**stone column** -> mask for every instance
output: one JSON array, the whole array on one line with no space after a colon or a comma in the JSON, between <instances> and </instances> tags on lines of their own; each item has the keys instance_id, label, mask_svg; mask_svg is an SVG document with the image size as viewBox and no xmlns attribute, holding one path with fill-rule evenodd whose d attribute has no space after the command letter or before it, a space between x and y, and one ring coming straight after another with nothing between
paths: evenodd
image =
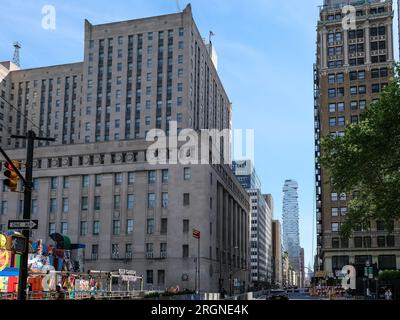
<instances>
[{"instance_id":1,"label":"stone column","mask_svg":"<svg viewBox=\"0 0 400 320\"><path fill-rule=\"evenodd\" d=\"M393 24L389 23L386 25L387 33L387 42L386 40L387 46L387 59L388 61L392 61L394 60L393 51L393 43L392 41L393 37L392 33L393 33L392 25Z\"/></svg>"}]
</instances>

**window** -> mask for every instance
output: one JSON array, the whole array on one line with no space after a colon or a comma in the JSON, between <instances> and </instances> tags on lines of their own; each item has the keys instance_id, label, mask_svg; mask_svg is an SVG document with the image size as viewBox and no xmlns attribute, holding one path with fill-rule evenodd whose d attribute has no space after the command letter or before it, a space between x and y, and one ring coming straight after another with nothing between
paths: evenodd
<instances>
[{"instance_id":1,"label":"window","mask_svg":"<svg viewBox=\"0 0 400 320\"><path fill-rule=\"evenodd\" d=\"M380 84L372 84L371 90L372 88L372 93L379 93L380 91Z\"/></svg>"},{"instance_id":2,"label":"window","mask_svg":"<svg viewBox=\"0 0 400 320\"><path fill-rule=\"evenodd\" d=\"M169 171L168 169L164 169L163 171L162 169L162 183L164 183L164 184L168 183L169 179Z\"/></svg>"},{"instance_id":3,"label":"window","mask_svg":"<svg viewBox=\"0 0 400 320\"><path fill-rule=\"evenodd\" d=\"M49 227L48 232L49 235L56 233L56 227L55 223L49 223Z\"/></svg>"},{"instance_id":4,"label":"window","mask_svg":"<svg viewBox=\"0 0 400 320\"><path fill-rule=\"evenodd\" d=\"M59 232L63 235L67 235L68 233L68 223L64 222L61 222L61 232Z\"/></svg>"},{"instance_id":5,"label":"window","mask_svg":"<svg viewBox=\"0 0 400 320\"><path fill-rule=\"evenodd\" d=\"M63 212L64 213L68 213L69 211L69 199L67 198L63 198L62 202Z\"/></svg>"},{"instance_id":6,"label":"window","mask_svg":"<svg viewBox=\"0 0 400 320\"><path fill-rule=\"evenodd\" d=\"M396 256L394 255L380 255L382 256L378 256L378 265L380 270L397 270L398 267L396 263Z\"/></svg>"},{"instance_id":7,"label":"window","mask_svg":"<svg viewBox=\"0 0 400 320\"><path fill-rule=\"evenodd\" d=\"M92 245L92 249L91 258L92 260L96 260L98 259L99 247L98 245Z\"/></svg>"},{"instance_id":8,"label":"window","mask_svg":"<svg viewBox=\"0 0 400 320\"><path fill-rule=\"evenodd\" d=\"M331 208L332 217L337 217L338 215L338 208Z\"/></svg>"},{"instance_id":9,"label":"window","mask_svg":"<svg viewBox=\"0 0 400 320\"><path fill-rule=\"evenodd\" d=\"M119 195L114 195L114 208L115 210L119 210L121 207L121 196Z\"/></svg>"},{"instance_id":10,"label":"window","mask_svg":"<svg viewBox=\"0 0 400 320\"><path fill-rule=\"evenodd\" d=\"M357 80L357 71L353 71L349 73L350 80L352 81Z\"/></svg>"},{"instance_id":11,"label":"window","mask_svg":"<svg viewBox=\"0 0 400 320\"><path fill-rule=\"evenodd\" d=\"M366 100L360 100L359 102L359 106L360 110L362 110L366 108Z\"/></svg>"},{"instance_id":12,"label":"window","mask_svg":"<svg viewBox=\"0 0 400 320\"><path fill-rule=\"evenodd\" d=\"M378 247L385 247L386 245L386 240L385 236L378 236L377 239L377 243Z\"/></svg>"},{"instance_id":13,"label":"window","mask_svg":"<svg viewBox=\"0 0 400 320\"><path fill-rule=\"evenodd\" d=\"M80 236L86 236L87 234L87 222L81 222L80 225Z\"/></svg>"},{"instance_id":14,"label":"window","mask_svg":"<svg viewBox=\"0 0 400 320\"><path fill-rule=\"evenodd\" d=\"M347 197L346 193L341 193L340 196L340 201L347 201Z\"/></svg>"},{"instance_id":15,"label":"window","mask_svg":"<svg viewBox=\"0 0 400 320\"><path fill-rule=\"evenodd\" d=\"M93 235L97 236L98 234L99 236L100 230L100 222L98 221L94 221L93 224Z\"/></svg>"},{"instance_id":16,"label":"window","mask_svg":"<svg viewBox=\"0 0 400 320\"><path fill-rule=\"evenodd\" d=\"M336 118L335 117L331 117L329 120L329 126L331 127L335 127L336 125Z\"/></svg>"},{"instance_id":17,"label":"window","mask_svg":"<svg viewBox=\"0 0 400 320\"><path fill-rule=\"evenodd\" d=\"M342 73L338 73L336 77L337 79L337 83L340 84L344 83L344 74Z\"/></svg>"},{"instance_id":18,"label":"window","mask_svg":"<svg viewBox=\"0 0 400 320\"><path fill-rule=\"evenodd\" d=\"M341 208L340 207L340 212L341 216L346 216L347 214L347 208L345 207Z\"/></svg>"},{"instance_id":19,"label":"window","mask_svg":"<svg viewBox=\"0 0 400 320\"><path fill-rule=\"evenodd\" d=\"M188 233L189 231L189 220L183 220L183 233Z\"/></svg>"},{"instance_id":20,"label":"window","mask_svg":"<svg viewBox=\"0 0 400 320\"><path fill-rule=\"evenodd\" d=\"M183 245L182 248L182 257L184 258L188 258L189 256L189 246L187 245Z\"/></svg>"},{"instance_id":21,"label":"window","mask_svg":"<svg viewBox=\"0 0 400 320\"><path fill-rule=\"evenodd\" d=\"M128 185L133 185L135 182L135 173L133 172L129 172L128 175Z\"/></svg>"},{"instance_id":22,"label":"window","mask_svg":"<svg viewBox=\"0 0 400 320\"><path fill-rule=\"evenodd\" d=\"M58 178L56 177L52 177L51 180L51 190L56 190L58 186Z\"/></svg>"},{"instance_id":23,"label":"window","mask_svg":"<svg viewBox=\"0 0 400 320\"><path fill-rule=\"evenodd\" d=\"M135 198L133 194L129 194L127 198L127 209L133 209L135 204Z\"/></svg>"},{"instance_id":24,"label":"window","mask_svg":"<svg viewBox=\"0 0 400 320\"><path fill-rule=\"evenodd\" d=\"M82 188L88 188L89 186L89 177L88 175L84 175L83 177L82 175Z\"/></svg>"},{"instance_id":25,"label":"window","mask_svg":"<svg viewBox=\"0 0 400 320\"><path fill-rule=\"evenodd\" d=\"M328 91L328 95L331 99L332 98L336 97L336 89L329 89Z\"/></svg>"},{"instance_id":26,"label":"window","mask_svg":"<svg viewBox=\"0 0 400 320\"><path fill-rule=\"evenodd\" d=\"M338 117L338 126L345 126L345 117Z\"/></svg>"},{"instance_id":27,"label":"window","mask_svg":"<svg viewBox=\"0 0 400 320\"><path fill-rule=\"evenodd\" d=\"M81 198L81 210L83 211L87 211L88 209L88 197L85 196Z\"/></svg>"},{"instance_id":28,"label":"window","mask_svg":"<svg viewBox=\"0 0 400 320\"><path fill-rule=\"evenodd\" d=\"M363 238L361 237L354 237L354 247L357 248L362 248L363 240Z\"/></svg>"},{"instance_id":29,"label":"window","mask_svg":"<svg viewBox=\"0 0 400 320\"><path fill-rule=\"evenodd\" d=\"M338 112L344 112L345 110L345 105L342 101L341 103L338 103L337 107L338 105Z\"/></svg>"},{"instance_id":30,"label":"window","mask_svg":"<svg viewBox=\"0 0 400 320\"><path fill-rule=\"evenodd\" d=\"M100 175L95 175L95 185L96 187L100 187L101 185L102 176Z\"/></svg>"},{"instance_id":31,"label":"window","mask_svg":"<svg viewBox=\"0 0 400 320\"><path fill-rule=\"evenodd\" d=\"M184 42L183 41L179 41L178 45L178 49L182 50L183 48L184 50Z\"/></svg>"},{"instance_id":32,"label":"window","mask_svg":"<svg viewBox=\"0 0 400 320\"><path fill-rule=\"evenodd\" d=\"M133 234L134 230L134 221L132 219L128 219L130 220L127 220L127 224L126 228L127 228L126 232L129 236L129 234Z\"/></svg>"},{"instance_id":33,"label":"window","mask_svg":"<svg viewBox=\"0 0 400 320\"><path fill-rule=\"evenodd\" d=\"M114 178L114 183L117 187L118 186L122 185L122 174L120 173L115 173Z\"/></svg>"},{"instance_id":34,"label":"window","mask_svg":"<svg viewBox=\"0 0 400 320\"><path fill-rule=\"evenodd\" d=\"M37 199L33 199L32 202L32 208L31 210L33 215L39 214L38 213L38 201Z\"/></svg>"},{"instance_id":35,"label":"window","mask_svg":"<svg viewBox=\"0 0 400 320\"><path fill-rule=\"evenodd\" d=\"M335 79L335 74L329 74L328 76L328 80L329 84L335 84L336 78ZM329 49L331 49L330 47Z\"/></svg>"},{"instance_id":36,"label":"window","mask_svg":"<svg viewBox=\"0 0 400 320\"><path fill-rule=\"evenodd\" d=\"M332 247L333 249L337 249L340 248L340 239L338 238L332 238Z\"/></svg>"},{"instance_id":37,"label":"window","mask_svg":"<svg viewBox=\"0 0 400 320\"><path fill-rule=\"evenodd\" d=\"M169 204L169 194L165 192L163 192L162 195L162 199L161 204L162 208L168 208Z\"/></svg>"},{"instance_id":38,"label":"window","mask_svg":"<svg viewBox=\"0 0 400 320\"><path fill-rule=\"evenodd\" d=\"M364 248L371 248L372 241L371 237L365 237L363 238Z\"/></svg>"},{"instance_id":39,"label":"window","mask_svg":"<svg viewBox=\"0 0 400 320\"><path fill-rule=\"evenodd\" d=\"M336 112L336 104L334 103L330 103L329 106L329 112L332 113Z\"/></svg>"},{"instance_id":40,"label":"window","mask_svg":"<svg viewBox=\"0 0 400 320\"><path fill-rule=\"evenodd\" d=\"M361 80L365 80L365 71L359 71L358 74L358 79Z\"/></svg>"},{"instance_id":41,"label":"window","mask_svg":"<svg viewBox=\"0 0 400 320\"><path fill-rule=\"evenodd\" d=\"M148 174L148 184L154 184L156 181L156 171L149 171Z\"/></svg>"},{"instance_id":42,"label":"window","mask_svg":"<svg viewBox=\"0 0 400 320\"><path fill-rule=\"evenodd\" d=\"M64 189L68 189L69 187L69 177L64 177L63 180L63 187Z\"/></svg>"},{"instance_id":43,"label":"window","mask_svg":"<svg viewBox=\"0 0 400 320\"><path fill-rule=\"evenodd\" d=\"M147 234L149 235L154 233L155 229L155 220L153 219L147 219Z\"/></svg>"},{"instance_id":44,"label":"window","mask_svg":"<svg viewBox=\"0 0 400 320\"><path fill-rule=\"evenodd\" d=\"M7 214L8 208L8 202L6 201L2 201L1 203L0 214L3 215Z\"/></svg>"},{"instance_id":45,"label":"window","mask_svg":"<svg viewBox=\"0 0 400 320\"><path fill-rule=\"evenodd\" d=\"M119 244L112 244L111 252L112 258L113 259L119 259Z\"/></svg>"},{"instance_id":46,"label":"window","mask_svg":"<svg viewBox=\"0 0 400 320\"><path fill-rule=\"evenodd\" d=\"M125 246L125 255L126 259L131 259L132 257L133 250L132 245L131 243L127 243Z\"/></svg>"},{"instance_id":47,"label":"window","mask_svg":"<svg viewBox=\"0 0 400 320\"><path fill-rule=\"evenodd\" d=\"M390 247L395 247L395 237L391 235L389 235L389 237L388 235L386 239L387 241L387 246Z\"/></svg>"},{"instance_id":48,"label":"window","mask_svg":"<svg viewBox=\"0 0 400 320\"><path fill-rule=\"evenodd\" d=\"M156 195L153 193L149 193L148 196L148 208L150 209L154 209L156 205Z\"/></svg>"},{"instance_id":49,"label":"window","mask_svg":"<svg viewBox=\"0 0 400 320\"><path fill-rule=\"evenodd\" d=\"M33 189L34 191L38 191L39 189L39 180L38 178L34 178L33 181Z\"/></svg>"},{"instance_id":50,"label":"window","mask_svg":"<svg viewBox=\"0 0 400 320\"><path fill-rule=\"evenodd\" d=\"M153 274L153 270L147 270L146 273L146 284L149 285L153 285L154 283Z\"/></svg>"},{"instance_id":51,"label":"window","mask_svg":"<svg viewBox=\"0 0 400 320\"><path fill-rule=\"evenodd\" d=\"M339 224L337 223L332 223L332 227L331 225L332 229L332 232L339 232Z\"/></svg>"},{"instance_id":52,"label":"window","mask_svg":"<svg viewBox=\"0 0 400 320\"><path fill-rule=\"evenodd\" d=\"M189 180L191 179L191 168L184 168L184 180L188 181Z\"/></svg>"},{"instance_id":53,"label":"window","mask_svg":"<svg viewBox=\"0 0 400 320\"><path fill-rule=\"evenodd\" d=\"M359 94L366 94L366 86L359 86L358 89Z\"/></svg>"},{"instance_id":54,"label":"window","mask_svg":"<svg viewBox=\"0 0 400 320\"><path fill-rule=\"evenodd\" d=\"M350 94L353 95L357 95L357 87L355 86L351 87L350 88Z\"/></svg>"},{"instance_id":55,"label":"window","mask_svg":"<svg viewBox=\"0 0 400 320\"><path fill-rule=\"evenodd\" d=\"M94 210L97 211L101 210L101 197L99 196L95 196L94 199Z\"/></svg>"},{"instance_id":56,"label":"window","mask_svg":"<svg viewBox=\"0 0 400 320\"><path fill-rule=\"evenodd\" d=\"M190 204L190 194L186 193L183 195L183 205L185 206L189 206Z\"/></svg>"},{"instance_id":57,"label":"window","mask_svg":"<svg viewBox=\"0 0 400 320\"><path fill-rule=\"evenodd\" d=\"M165 235L166 233L167 235L168 229L168 219L161 219L161 234Z\"/></svg>"},{"instance_id":58,"label":"window","mask_svg":"<svg viewBox=\"0 0 400 320\"><path fill-rule=\"evenodd\" d=\"M351 116L351 124L355 124L359 122L359 117L357 116Z\"/></svg>"},{"instance_id":59,"label":"window","mask_svg":"<svg viewBox=\"0 0 400 320\"><path fill-rule=\"evenodd\" d=\"M56 213L57 211L57 200L55 198L51 198L50 201L50 213Z\"/></svg>"},{"instance_id":60,"label":"window","mask_svg":"<svg viewBox=\"0 0 400 320\"><path fill-rule=\"evenodd\" d=\"M116 235L120 235L120 220L114 220L113 223L113 233L114 237Z\"/></svg>"},{"instance_id":61,"label":"window","mask_svg":"<svg viewBox=\"0 0 400 320\"><path fill-rule=\"evenodd\" d=\"M354 111L358 110L358 101L352 101L350 105L351 106L351 110Z\"/></svg>"}]
</instances>

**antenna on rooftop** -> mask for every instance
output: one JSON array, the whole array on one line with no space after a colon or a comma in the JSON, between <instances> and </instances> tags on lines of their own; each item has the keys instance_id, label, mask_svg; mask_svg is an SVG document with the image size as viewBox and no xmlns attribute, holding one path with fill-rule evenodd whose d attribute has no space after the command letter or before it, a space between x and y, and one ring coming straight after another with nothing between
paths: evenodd
<instances>
[{"instance_id":1,"label":"antenna on rooftop","mask_svg":"<svg viewBox=\"0 0 400 320\"><path fill-rule=\"evenodd\" d=\"M22 47L20 43L19 42L15 42L13 45L15 49L13 58L12 62L19 67L20 67L20 56L19 51L21 48Z\"/></svg>"}]
</instances>

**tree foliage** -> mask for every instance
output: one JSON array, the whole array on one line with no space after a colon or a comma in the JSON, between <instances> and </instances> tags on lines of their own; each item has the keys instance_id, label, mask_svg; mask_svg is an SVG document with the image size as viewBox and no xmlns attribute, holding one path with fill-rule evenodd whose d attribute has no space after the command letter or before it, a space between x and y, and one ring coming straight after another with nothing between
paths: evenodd
<instances>
[{"instance_id":1,"label":"tree foliage","mask_svg":"<svg viewBox=\"0 0 400 320\"><path fill-rule=\"evenodd\" d=\"M348 238L356 227L368 228L371 221L378 220L384 222L388 230L392 231L393 226L392 221L400 218L400 66L397 66L389 84L381 94L379 100L373 103L362 113L361 120L358 124L353 124L348 126L343 137L327 137L321 142L322 152L321 161L322 165L328 172L331 177L332 189L339 193L344 192L350 195L357 195L349 201L347 217L341 229L342 236Z\"/></svg>"}]
</instances>

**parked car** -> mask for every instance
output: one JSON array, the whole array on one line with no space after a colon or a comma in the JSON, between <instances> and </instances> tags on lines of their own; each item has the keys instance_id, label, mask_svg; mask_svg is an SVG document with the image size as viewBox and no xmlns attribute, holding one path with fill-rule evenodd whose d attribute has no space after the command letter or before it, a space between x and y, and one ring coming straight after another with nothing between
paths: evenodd
<instances>
[{"instance_id":1,"label":"parked car","mask_svg":"<svg viewBox=\"0 0 400 320\"><path fill-rule=\"evenodd\" d=\"M267 295L266 300L289 300L289 298L285 290L271 290L269 294Z\"/></svg>"}]
</instances>

